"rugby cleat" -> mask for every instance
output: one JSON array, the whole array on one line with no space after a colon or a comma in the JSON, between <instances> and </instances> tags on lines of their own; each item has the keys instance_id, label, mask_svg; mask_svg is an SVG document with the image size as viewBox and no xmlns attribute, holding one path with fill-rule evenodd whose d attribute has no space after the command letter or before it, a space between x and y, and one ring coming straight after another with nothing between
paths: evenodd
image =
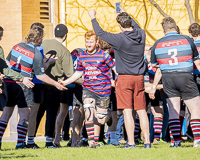
<instances>
[{"instance_id":1,"label":"rugby cleat","mask_svg":"<svg viewBox=\"0 0 200 160\"><path fill-rule=\"evenodd\" d=\"M21 142L23 143L17 143L16 147L14 148L17 149L26 149L26 145L25 142Z\"/></svg>"},{"instance_id":2,"label":"rugby cleat","mask_svg":"<svg viewBox=\"0 0 200 160\"><path fill-rule=\"evenodd\" d=\"M130 145L128 144L122 148L127 149L129 149L136 148L136 147L135 143L134 145Z\"/></svg>"},{"instance_id":3,"label":"rugby cleat","mask_svg":"<svg viewBox=\"0 0 200 160\"><path fill-rule=\"evenodd\" d=\"M35 143L31 144L27 144L26 147L29 148L36 149L41 148Z\"/></svg>"}]
</instances>

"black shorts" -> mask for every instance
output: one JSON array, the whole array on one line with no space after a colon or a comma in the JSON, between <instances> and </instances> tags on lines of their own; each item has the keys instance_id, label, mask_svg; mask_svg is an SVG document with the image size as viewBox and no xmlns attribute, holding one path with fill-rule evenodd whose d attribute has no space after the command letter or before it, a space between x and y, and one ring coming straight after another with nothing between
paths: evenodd
<instances>
[{"instance_id":1,"label":"black shorts","mask_svg":"<svg viewBox=\"0 0 200 160\"><path fill-rule=\"evenodd\" d=\"M73 96L73 106L78 106L82 107L83 106L82 97L82 86L77 84L76 85L74 89Z\"/></svg>"},{"instance_id":2,"label":"black shorts","mask_svg":"<svg viewBox=\"0 0 200 160\"><path fill-rule=\"evenodd\" d=\"M116 97L115 90L112 86L110 100L109 107L111 111L117 111L117 102Z\"/></svg>"},{"instance_id":3,"label":"black shorts","mask_svg":"<svg viewBox=\"0 0 200 160\"><path fill-rule=\"evenodd\" d=\"M12 107L16 105L18 105L18 108L24 108L28 107L28 106L26 102L25 96L23 90L20 85L19 85L16 83L11 83L7 82L6 85L8 98L6 106L8 107Z\"/></svg>"},{"instance_id":4,"label":"black shorts","mask_svg":"<svg viewBox=\"0 0 200 160\"><path fill-rule=\"evenodd\" d=\"M96 103L96 107L97 106L100 108L107 109L109 106L110 101L110 97L103 97L99 95L98 94L85 89L83 89L83 98L82 98L84 102L84 99L88 98L92 98L95 99Z\"/></svg>"},{"instance_id":5,"label":"black shorts","mask_svg":"<svg viewBox=\"0 0 200 160\"><path fill-rule=\"evenodd\" d=\"M35 103L40 103L41 104L43 102L44 98L44 84L35 84L34 88L33 86L34 100Z\"/></svg>"},{"instance_id":6,"label":"black shorts","mask_svg":"<svg viewBox=\"0 0 200 160\"><path fill-rule=\"evenodd\" d=\"M65 103L69 105L68 102L68 96L69 90L65 90L67 91L62 91L61 94L61 99L60 103Z\"/></svg>"},{"instance_id":7,"label":"black shorts","mask_svg":"<svg viewBox=\"0 0 200 160\"><path fill-rule=\"evenodd\" d=\"M176 97L180 97L184 100L192 99L193 98L199 96L199 93L198 88L195 82L192 74L191 73L183 72L172 72L170 73L163 73L162 76L163 88L167 98Z\"/></svg>"},{"instance_id":8,"label":"black shorts","mask_svg":"<svg viewBox=\"0 0 200 160\"><path fill-rule=\"evenodd\" d=\"M155 99L151 99L150 100L149 95L150 94L146 93L145 92L146 102L147 107L150 102L151 104L149 105L154 107L158 106L162 106L163 104L163 102L161 98L160 91L161 90L157 90L155 93Z\"/></svg>"}]
</instances>

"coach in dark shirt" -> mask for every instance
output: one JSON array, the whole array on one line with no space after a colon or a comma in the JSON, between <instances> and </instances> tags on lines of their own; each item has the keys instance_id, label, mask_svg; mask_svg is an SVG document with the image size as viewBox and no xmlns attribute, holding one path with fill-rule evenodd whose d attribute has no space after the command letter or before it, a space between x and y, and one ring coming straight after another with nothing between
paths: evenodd
<instances>
[{"instance_id":1,"label":"coach in dark shirt","mask_svg":"<svg viewBox=\"0 0 200 160\"><path fill-rule=\"evenodd\" d=\"M124 148L135 148L134 135L134 121L132 113L133 109L136 110L140 118L141 127L144 133L145 139L145 148L150 148L149 135L149 123L146 111L146 106L144 90L144 81L143 76L145 72L146 67L144 61L145 34L145 31L141 29L137 23L125 12L120 13L117 17L117 21L122 31L121 33L115 34L103 31L99 25L95 17L97 12L94 10L90 10L89 14L92 20L93 27L95 32L98 37L107 42L113 46L116 60L116 68L119 75L116 84L117 109L123 110L124 115L125 125L128 137L128 144Z\"/></svg>"}]
</instances>

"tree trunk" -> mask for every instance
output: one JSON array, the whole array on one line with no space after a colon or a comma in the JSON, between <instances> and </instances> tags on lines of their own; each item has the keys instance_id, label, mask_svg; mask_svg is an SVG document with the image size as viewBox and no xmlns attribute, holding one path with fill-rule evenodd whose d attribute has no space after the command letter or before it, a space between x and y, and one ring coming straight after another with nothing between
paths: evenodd
<instances>
[{"instance_id":1,"label":"tree trunk","mask_svg":"<svg viewBox=\"0 0 200 160\"><path fill-rule=\"evenodd\" d=\"M199 9L199 0L195 0L195 22L198 23L199 23L199 17L198 13Z\"/></svg>"}]
</instances>

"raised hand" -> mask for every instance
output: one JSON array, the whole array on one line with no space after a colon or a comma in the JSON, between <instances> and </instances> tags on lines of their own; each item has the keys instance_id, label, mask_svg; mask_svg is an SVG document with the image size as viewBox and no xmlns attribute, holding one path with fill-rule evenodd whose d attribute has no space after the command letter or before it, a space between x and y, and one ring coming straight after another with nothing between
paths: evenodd
<instances>
[{"instance_id":1,"label":"raised hand","mask_svg":"<svg viewBox=\"0 0 200 160\"><path fill-rule=\"evenodd\" d=\"M93 9L88 12L88 13L92 20L93 19L96 17L96 11Z\"/></svg>"}]
</instances>

